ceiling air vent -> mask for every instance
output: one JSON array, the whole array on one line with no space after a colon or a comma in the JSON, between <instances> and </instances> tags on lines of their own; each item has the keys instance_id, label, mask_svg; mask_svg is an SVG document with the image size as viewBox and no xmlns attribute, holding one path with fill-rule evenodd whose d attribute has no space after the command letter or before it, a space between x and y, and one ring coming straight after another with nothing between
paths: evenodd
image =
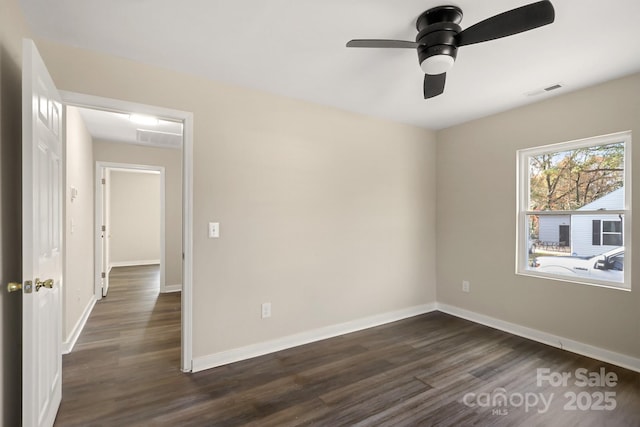
<instances>
[{"instance_id":1,"label":"ceiling air vent","mask_svg":"<svg viewBox=\"0 0 640 427\"><path fill-rule=\"evenodd\" d=\"M150 145L158 147L171 148L181 148L182 144L182 135L180 134L149 130L137 129L137 142L144 145Z\"/></svg>"},{"instance_id":2,"label":"ceiling air vent","mask_svg":"<svg viewBox=\"0 0 640 427\"><path fill-rule=\"evenodd\" d=\"M559 89L563 87L562 83L558 83L539 89L526 93L525 95L530 97L539 95L554 91Z\"/></svg>"},{"instance_id":3,"label":"ceiling air vent","mask_svg":"<svg viewBox=\"0 0 640 427\"><path fill-rule=\"evenodd\" d=\"M544 88L544 91L548 92L559 89L562 87L560 84L557 84Z\"/></svg>"}]
</instances>

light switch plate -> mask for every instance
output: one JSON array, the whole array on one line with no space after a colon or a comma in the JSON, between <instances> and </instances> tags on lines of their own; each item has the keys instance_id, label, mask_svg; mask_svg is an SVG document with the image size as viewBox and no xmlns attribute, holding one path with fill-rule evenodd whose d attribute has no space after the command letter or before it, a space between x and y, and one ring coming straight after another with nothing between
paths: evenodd
<instances>
[{"instance_id":1,"label":"light switch plate","mask_svg":"<svg viewBox=\"0 0 640 427\"><path fill-rule=\"evenodd\" d=\"M219 238L220 232L220 227L218 222L209 222L208 227L208 234L209 238Z\"/></svg>"}]
</instances>

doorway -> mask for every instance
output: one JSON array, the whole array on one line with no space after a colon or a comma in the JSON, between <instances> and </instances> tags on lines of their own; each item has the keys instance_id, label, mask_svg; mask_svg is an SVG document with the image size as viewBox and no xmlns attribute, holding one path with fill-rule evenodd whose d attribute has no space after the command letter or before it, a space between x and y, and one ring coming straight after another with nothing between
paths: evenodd
<instances>
[{"instance_id":1,"label":"doorway","mask_svg":"<svg viewBox=\"0 0 640 427\"><path fill-rule=\"evenodd\" d=\"M570 226L568 225L559 225L559 246L564 247L570 246Z\"/></svg>"},{"instance_id":2,"label":"doorway","mask_svg":"<svg viewBox=\"0 0 640 427\"><path fill-rule=\"evenodd\" d=\"M180 265L180 283L165 283L165 290L177 290L174 285L180 285L182 293L181 304L181 358L180 367L183 372L192 372L192 223L192 181L193 117L192 113L107 98L98 97L70 92L61 91L61 96L65 105L114 113L122 115L139 115L144 118L152 117L165 121L178 122L182 124L181 144L177 155L181 159L179 172L181 196L176 208L181 212L181 225L178 240L178 252L177 261ZM95 263L96 277L101 279L102 266L105 261L103 257L97 260L97 252L104 253L101 241L101 228L96 227L96 249L96 258ZM146 162L142 161L127 166L144 170ZM149 133L138 132L138 138L149 137ZM96 298L102 298L102 285L96 294ZM96 204L101 200L100 205L104 205L104 198L96 197ZM103 164L107 170L113 165ZM140 138L139 142L147 142ZM138 145L138 149L145 148ZM165 134L165 139L170 136ZM96 280L97 284L102 281Z\"/></svg>"},{"instance_id":3,"label":"doorway","mask_svg":"<svg viewBox=\"0 0 640 427\"><path fill-rule=\"evenodd\" d=\"M180 291L182 287L178 282L167 287L166 278L167 241L166 236L166 197L165 168L161 166L128 164L97 161L95 168L95 284L95 296L107 297L109 287L109 275L113 267L148 265L159 264L159 292ZM179 259L181 248L171 248L170 255ZM172 228L177 228L181 225L174 223L180 218L175 218ZM177 271L171 273L176 276Z\"/></svg>"}]
</instances>

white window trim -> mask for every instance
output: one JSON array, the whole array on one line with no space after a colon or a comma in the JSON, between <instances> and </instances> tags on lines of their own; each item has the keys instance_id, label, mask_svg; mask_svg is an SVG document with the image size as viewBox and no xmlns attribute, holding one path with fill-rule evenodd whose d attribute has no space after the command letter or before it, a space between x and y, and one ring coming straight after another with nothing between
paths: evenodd
<instances>
[{"instance_id":1,"label":"white window trim","mask_svg":"<svg viewBox=\"0 0 640 427\"><path fill-rule=\"evenodd\" d=\"M632 213L631 209L632 177L631 169L632 161L632 145L631 130L600 136L518 150L517 155L517 173L516 222L517 226L516 235L516 274L526 276L549 279L566 282L590 285L627 291L631 291L632 245ZM624 142L624 210L607 210L606 214L624 214L623 229L623 242L625 249L624 283L620 283L588 278L567 276L556 274L540 272L528 269L528 256L527 215L557 215L559 211L529 211L529 171L528 158L535 155L571 150L586 147L611 144L618 142ZM587 215L594 213L590 211L562 211L562 214L568 214Z\"/></svg>"}]
</instances>

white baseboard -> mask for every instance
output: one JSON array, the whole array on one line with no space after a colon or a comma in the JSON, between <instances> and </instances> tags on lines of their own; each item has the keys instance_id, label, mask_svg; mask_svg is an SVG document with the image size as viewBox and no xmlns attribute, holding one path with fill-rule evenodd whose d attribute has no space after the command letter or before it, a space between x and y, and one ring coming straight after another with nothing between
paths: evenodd
<instances>
[{"instance_id":1,"label":"white baseboard","mask_svg":"<svg viewBox=\"0 0 640 427\"><path fill-rule=\"evenodd\" d=\"M436 303L437 310L445 313L481 324L516 335L542 343L618 366L638 372L640 372L640 359L611 351L562 337L512 323L453 306L441 303Z\"/></svg>"},{"instance_id":2,"label":"white baseboard","mask_svg":"<svg viewBox=\"0 0 640 427\"><path fill-rule=\"evenodd\" d=\"M373 327L430 312L436 311L436 304L432 303L372 316L296 334L265 342L255 344L205 356L194 358L192 367L195 372L267 354L302 345Z\"/></svg>"},{"instance_id":3,"label":"white baseboard","mask_svg":"<svg viewBox=\"0 0 640 427\"><path fill-rule=\"evenodd\" d=\"M114 262L110 263L109 270L114 267L140 266L141 265L151 265L160 264L160 260L156 259L157 260L142 260L124 261Z\"/></svg>"},{"instance_id":4,"label":"white baseboard","mask_svg":"<svg viewBox=\"0 0 640 427\"><path fill-rule=\"evenodd\" d=\"M62 344L62 354L67 354L71 352L90 315L94 307L97 300L96 300L95 296L92 295L81 316L76 323L72 331L69 335L67 339Z\"/></svg>"},{"instance_id":5,"label":"white baseboard","mask_svg":"<svg viewBox=\"0 0 640 427\"><path fill-rule=\"evenodd\" d=\"M166 285L164 286L164 290L162 290L162 293L165 293L178 292L182 291L182 284L176 284L172 285Z\"/></svg>"}]
</instances>

